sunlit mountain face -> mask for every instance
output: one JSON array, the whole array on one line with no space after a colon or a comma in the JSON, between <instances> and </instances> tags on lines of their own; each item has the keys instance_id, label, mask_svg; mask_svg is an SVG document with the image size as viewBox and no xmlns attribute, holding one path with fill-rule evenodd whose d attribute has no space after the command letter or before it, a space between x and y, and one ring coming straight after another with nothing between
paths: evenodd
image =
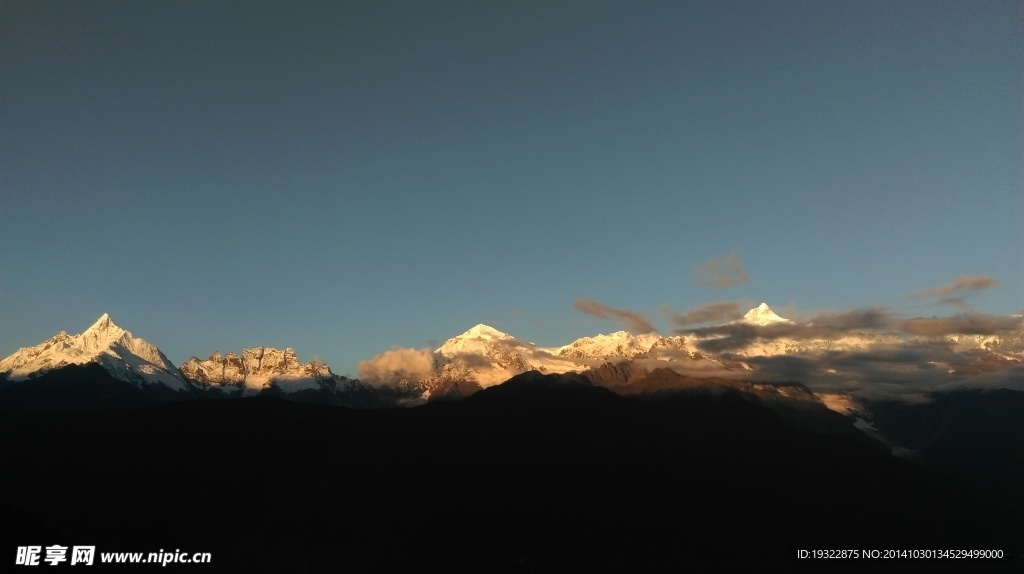
<instances>
[{"instance_id":1,"label":"sunlit mountain face","mask_svg":"<svg viewBox=\"0 0 1024 574\"><path fill-rule=\"evenodd\" d=\"M636 393L650 385L630 385L650 373L663 370L674 371L681 386L692 386L694 381L733 389L743 387L769 395L797 385L806 389L802 399L819 402L844 414L865 413L869 401L923 402L930 393L961 389L982 389L1018 386L1024 358L1024 329L1020 316L963 315L950 318L902 319L883 309L818 314L800 322L781 317L763 302L732 321L680 330L675 334L617 332L584 337L560 346L539 346L481 323L432 350L394 348L361 363L361 380L335 375L323 361L302 362L292 348L253 347L239 353L214 351L206 360L193 357L176 368L157 347L118 327L106 313L83 333L72 337L63 332L35 346L23 348L0 362L7 388L25 391L35 379L70 365L98 364L113 378L143 390L162 389L186 398L251 396L269 394L351 406L398 404L409 406L446 398L461 398L530 370L545 373L585 373L620 364L632 374L614 383L619 392ZM366 399L375 394L387 399Z\"/></svg>"},{"instance_id":2,"label":"sunlit mountain face","mask_svg":"<svg viewBox=\"0 0 1024 574\"><path fill-rule=\"evenodd\" d=\"M1024 546L1024 305L1020 55L1024 52L1024 12L1016 2L591 1L517 2L53 2L6 0L0 8L0 556L23 558L85 543L101 552L210 551L209 572L590 572L790 571L812 550L993 550L1021 563ZM974 555L953 563L982 571ZM855 570L882 564L845 558ZM907 570L901 555L888 569Z\"/></svg>"},{"instance_id":3,"label":"sunlit mountain face","mask_svg":"<svg viewBox=\"0 0 1024 574\"><path fill-rule=\"evenodd\" d=\"M689 325L665 336L652 332L636 334L624 331L581 338L565 345L542 347L481 324L450 340L433 352L426 349L392 349L360 364L363 379L375 385L421 385L426 401L441 382L466 381L487 388L515 374L534 369L543 373L583 372L609 364L629 363L631 370L644 372L665 368L690 378L747 381L770 384L797 382L807 386L818 398L844 412L852 412L869 400L924 401L929 393L960 388L1020 388L1020 371L1024 362L1024 325L1020 316L965 314L947 318L904 318L885 308L819 313L800 321L780 317L765 302L732 320L710 325L708 318L730 317L730 313L702 316L704 325Z\"/></svg>"},{"instance_id":4,"label":"sunlit mountain face","mask_svg":"<svg viewBox=\"0 0 1024 574\"><path fill-rule=\"evenodd\" d=\"M432 350L394 349L365 363L366 381L336 376L325 363L300 361L294 350L259 347L195 358L176 368L156 346L135 337L105 315L80 335L61 334L0 361L6 377L0 390L0 455L23 471L0 478L0 510L8 543L93 536L125 551L160 540L215 553L233 568L279 568L301 551L312 567L414 567L432 563L489 568L604 563L625 567L684 567L711 562L792 561L794 539L811 544L981 544L1008 547L1021 539L1024 502L1016 486L1024 477L1016 422L1024 412L1024 391L994 388L1020 369L1019 339L976 335L945 336L929 350L945 359L939 367L920 367L965 384L887 395L844 388L771 376L775 362L825 370L825 377L862 367L875 354L901 370L922 342L856 317L860 330L836 330L849 316L802 323L783 318L763 304L734 320L681 335L617 332L578 339L563 346L541 347L481 324ZM728 337L741 337L745 345L720 354L707 349ZM275 533L273 547L251 545L251 530ZM47 478L60 476L64 486L55 493ZM123 499L146 500L142 505L120 505ZM320 521L338 516L332 529Z\"/></svg>"},{"instance_id":5,"label":"sunlit mountain face","mask_svg":"<svg viewBox=\"0 0 1024 574\"><path fill-rule=\"evenodd\" d=\"M157 347L135 337L129 332L115 325L109 315L104 313L95 323L82 333L72 337L63 331L37 346L20 349L12 355L0 361L0 371L11 380L22 380L69 365L80 365L93 363L101 365L117 378L140 385L149 384L163 385L175 390L184 390L186 386L177 370Z\"/></svg>"}]
</instances>

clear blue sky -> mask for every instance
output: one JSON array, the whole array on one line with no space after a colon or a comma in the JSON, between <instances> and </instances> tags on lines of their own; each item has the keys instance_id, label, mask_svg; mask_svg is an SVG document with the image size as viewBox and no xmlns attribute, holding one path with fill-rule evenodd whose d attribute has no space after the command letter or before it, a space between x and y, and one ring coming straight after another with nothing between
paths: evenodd
<instances>
[{"instance_id":1,"label":"clear blue sky","mask_svg":"<svg viewBox=\"0 0 1024 574\"><path fill-rule=\"evenodd\" d=\"M50 2L0 1L0 357L64 331L79 333L106 311L123 327L161 347L173 362L258 345L293 347L304 360L318 354L340 374L355 375L357 362L390 348L435 345L481 322L543 345L622 328L573 309L578 297L642 313L664 332L671 328L661 306L681 311L715 301L748 299L778 307L852 309L883 304L911 317L964 312L907 294L949 284L961 275L995 278L998 287L967 293L973 310L1004 315L1024 309L1024 212L1022 102L1024 91L1024 4L1007 2L613 2L503 1L465 2ZM749 279L724 288L704 284L697 267L732 256Z\"/></svg>"}]
</instances>

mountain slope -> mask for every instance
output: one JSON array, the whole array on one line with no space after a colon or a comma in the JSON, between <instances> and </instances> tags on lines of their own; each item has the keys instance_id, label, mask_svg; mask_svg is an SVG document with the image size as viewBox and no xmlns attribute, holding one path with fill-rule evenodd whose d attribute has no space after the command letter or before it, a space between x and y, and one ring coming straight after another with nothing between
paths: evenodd
<instances>
[{"instance_id":1,"label":"mountain slope","mask_svg":"<svg viewBox=\"0 0 1024 574\"><path fill-rule=\"evenodd\" d=\"M427 382L430 386L443 381L467 381L475 383L484 388L502 383L515 375L531 370L542 370L546 372L566 372L579 367L579 363L569 358L558 356L557 349L546 349L519 340L490 326L479 324L460 335L448 340L434 352L435 360L435 380Z\"/></svg>"},{"instance_id":2,"label":"mountain slope","mask_svg":"<svg viewBox=\"0 0 1024 574\"><path fill-rule=\"evenodd\" d=\"M873 425L893 443L914 458L979 485L986 490L1004 495L1024 506L1024 492L1020 489L1024 481L1024 429L1024 392L1006 389L992 390L962 390L932 395L928 403L914 404L888 401L868 403Z\"/></svg>"},{"instance_id":3,"label":"mountain slope","mask_svg":"<svg viewBox=\"0 0 1024 574\"><path fill-rule=\"evenodd\" d=\"M420 572L435 564L485 571L577 571L599 563L626 572L653 566L668 572L709 563L749 561L787 563L798 544L816 548L993 547L1020 534L1020 522L996 502L917 465L880 453L846 437L796 430L768 409L729 393L713 396L622 397L570 377L531 373L457 403L439 403L413 409L357 411L298 404L266 397L225 401L194 401L94 417L0 417L0 459L19 471L0 474L0 508L10 508L69 538L146 550L155 543L212 553L220 571L282 571L294 567L297 555L307 571L387 571L389 566ZM225 429L244 440L224 440ZM156 496L160 504L136 504Z\"/></svg>"},{"instance_id":4,"label":"mountain slope","mask_svg":"<svg viewBox=\"0 0 1024 574\"><path fill-rule=\"evenodd\" d=\"M754 325L763 326L780 323L785 324L791 324L794 322L784 318L776 314L766 303L762 302L759 306L748 311L741 320L742 322Z\"/></svg>"},{"instance_id":5,"label":"mountain slope","mask_svg":"<svg viewBox=\"0 0 1024 574\"><path fill-rule=\"evenodd\" d=\"M275 383L291 391L307 389L318 389L321 381L332 379L333 375L327 365L318 362L300 363L294 350L290 348L282 350L266 347L256 347L243 350L241 356L231 352L223 355L218 352L203 360L192 357L180 367L183 375L192 381L212 387L222 387L231 386L252 391L259 391Z\"/></svg>"},{"instance_id":6,"label":"mountain slope","mask_svg":"<svg viewBox=\"0 0 1024 574\"><path fill-rule=\"evenodd\" d=\"M158 384L178 392L189 392L190 389L178 370L157 347L118 327L107 314L103 314L94 324L81 334L70 336L63 331L37 346L22 348L0 362L0 373L5 374L9 381L23 381L69 365L99 364L116 379L140 386Z\"/></svg>"},{"instance_id":7,"label":"mountain slope","mask_svg":"<svg viewBox=\"0 0 1024 574\"><path fill-rule=\"evenodd\" d=\"M101 363L93 362L82 364L73 364L36 374L32 379L22 382L8 382L0 385L0 412L65 412L111 412L197 398L191 391L179 391L162 384L148 384L138 385L115 377Z\"/></svg>"},{"instance_id":8,"label":"mountain slope","mask_svg":"<svg viewBox=\"0 0 1024 574\"><path fill-rule=\"evenodd\" d=\"M591 337L583 337L558 349L557 354L562 357L575 358L608 360L614 358L623 358L630 359L645 355L661 337L656 333L647 333L639 335L633 335L624 331L619 331L611 334L601 334Z\"/></svg>"}]
</instances>

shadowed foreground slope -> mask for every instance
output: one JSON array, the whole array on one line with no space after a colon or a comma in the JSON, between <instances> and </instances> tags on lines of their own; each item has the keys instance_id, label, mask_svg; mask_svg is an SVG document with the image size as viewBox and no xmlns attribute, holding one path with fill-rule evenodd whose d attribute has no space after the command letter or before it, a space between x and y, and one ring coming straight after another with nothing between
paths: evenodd
<instances>
[{"instance_id":1,"label":"shadowed foreground slope","mask_svg":"<svg viewBox=\"0 0 1024 574\"><path fill-rule=\"evenodd\" d=\"M1001 506L926 470L845 436L797 431L769 410L728 392L720 396L622 397L575 377L526 374L457 403L445 402L412 409L359 411L266 398L184 402L104 415L9 415L0 422L0 455L8 469L0 480L6 507L57 534L34 543L86 544L144 552L173 548L212 552L219 568L282 570L419 566L430 563L459 564L516 572L594 563L677 566L699 562L789 560L795 547L983 545L1008 544L1019 538L1019 523ZM38 526L30 533L4 532L7 549L40 537Z\"/></svg>"}]
</instances>

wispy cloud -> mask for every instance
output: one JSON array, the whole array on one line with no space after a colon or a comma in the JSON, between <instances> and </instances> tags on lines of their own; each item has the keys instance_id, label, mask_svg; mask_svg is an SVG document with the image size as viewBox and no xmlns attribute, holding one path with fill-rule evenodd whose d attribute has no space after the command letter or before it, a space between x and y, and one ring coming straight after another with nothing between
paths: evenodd
<instances>
[{"instance_id":1,"label":"wispy cloud","mask_svg":"<svg viewBox=\"0 0 1024 574\"><path fill-rule=\"evenodd\" d=\"M726 288L749 280L749 277L743 268L738 257L734 252L725 257L712 259L695 267L696 271L703 284L711 287Z\"/></svg>"},{"instance_id":2,"label":"wispy cloud","mask_svg":"<svg viewBox=\"0 0 1024 574\"><path fill-rule=\"evenodd\" d=\"M816 339L837 339L849 334L867 331L877 331L893 327L893 312L886 308L872 308L872 309L824 313L813 316L807 323L777 323L761 326L745 323L736 323L693 329L675 329L676 334L695 335L702 339L697 346L703 350L711 352L725 352L739 350L757 341L769 341L779 339L807 340Z\"/></svg>"},{"instance_id":3,"label":"wispy cloud","mask_svg":"<svg viewBox=\"0 0 1024 574\"><path fill-rule=\"evenodd\" d=\"M807 354L742 357L743 361L755 368L756 377L771 381L800 381L819 394L853 395L858 399L924 402L930 400L931 393L964 388L1013 388L1024 390L1024 365L1001 361L979 361L976 356L967 356L957 352L945 341L912 342L888 344L858 350L828 351L816 354Z\"/></svg>"},{"instance_id":4,"label":"wispy cloud","mask_svg":"<svg viewBox=\"0 0 1024 574\"><path fill-rule=\"evenodd\" d=\"M1002 388L1024 391L1024 365L1017 364L1004 369L989 371L973 377L962 383L956 385L956 387L979 388L987 389ZM939 390L944 390L940 385Z\"/></svg>"},{"instance_id":5,"label":"wispy cloud","mask_svg":"<svg viewBox=\"0 0 1024 574\"><path fill-rule=\"evenodd\" d=\"M913 292L906 296L911 299L928 298L945 298L940 303L950 304L948 302L957 300L950 298L954 295L984 290L993 288L999 285L998 279L986 275L974 276L960 275L953 282L940 286Z\"/></svg>"},{"instance_id":6,"label":"wispy cloud","mask_svg":"<svg viewBox=\"0 0 1024 574\"><path fill-rule=\"evenodd\" d=\"M966 377L953 377L944 361L956 357L944 346L906 346L896 345L864 350L822 352L816 355L780 355L745 358L744 361L754 367L759 377L777 381L799 381L818 393L853 395L859 399L884 400L923 401L939 381L962 380Z\"/></svg>"},{"instance_id":7,"label":"wispy cloud","mask_svg":"<svg viewBox=\"0 0 1024 574\"><path fill-rule=\"evenodd\" d=\"M642 314L634 311L613 308L591 299L583 298L573 301L573 307L578 311L603 319L614 320L620 322L629 330L635 333L642 333L657 332L657 329L652 326Z\"/></svg>"},{"instance_id":8,"label":"wispy cloud","mask_svg":"<svg viewBox=\"0 0 1024 574\"><path fill-rule=\"evenodd\" d=\"M740 319L749 307L751 302L744 300L738 301L725 301L710 303L688 310L682 314L674 313L670 315L671 320L681 327L710 322L725 322Z\"/></svg>"},{"instance_id":9,"label":"wispy cloud","mask_svg":"<svg viewBox=\"0 0 1024 574\"><path fill-rule=\"evenodd\" d=\"M981 313L969 313L947 317L915 318L903 320L900 324L900 328L905 332L914 335L930 337L961 334L966 335L985 335L983 336L1006 334L1017 332L1022 328L1022 321L1020 317L993 315Z\"/></svg>"}]
</instances>

